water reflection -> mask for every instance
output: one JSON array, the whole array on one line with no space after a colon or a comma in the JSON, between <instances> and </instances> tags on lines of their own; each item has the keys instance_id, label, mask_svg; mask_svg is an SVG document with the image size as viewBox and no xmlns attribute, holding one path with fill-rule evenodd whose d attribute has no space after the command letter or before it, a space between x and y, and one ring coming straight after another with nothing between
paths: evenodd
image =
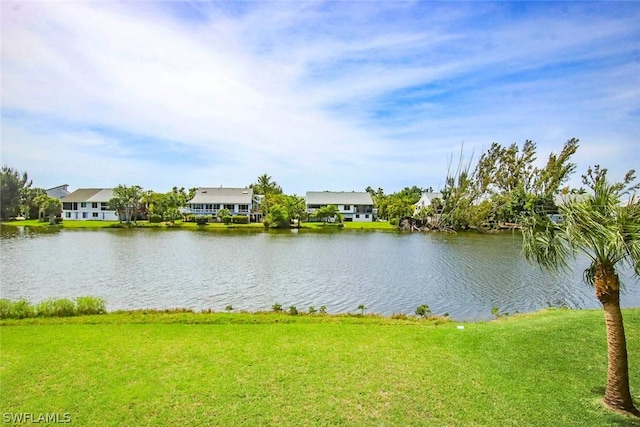
<instances>
[{"instance_id":1,"label":"water reflection","mask_svg":"<svg viewBox=\"0 0 640 427\"><path fill-rule=\"evenodd\" d=\"M236 309L256 310L269 309L274 302L306 309L311 305L326 305L329 312L355 312L358 304L365 304L370 311L385 314L412 313L418 305L428 304L434 313L448 313L457 320L490 318L492 306L510 312L535 310L550 305L565 305L571 307L598 307L591 289L582 283L580 274L586 263L574 272L555 277L528 264L520 253L520 237L512 234L487 235L414 234L342 231L327 233L301 231L228 233L142 229L86 230L30 229L3 226L1 230L2 298L25 297L35 302L50 297L102 296L108 300L108 309L158 308L184 307L221 310L231 303ZM622 300L624 306L640 306L640 286L629 286Z\"/></svg>"}]
</instances>

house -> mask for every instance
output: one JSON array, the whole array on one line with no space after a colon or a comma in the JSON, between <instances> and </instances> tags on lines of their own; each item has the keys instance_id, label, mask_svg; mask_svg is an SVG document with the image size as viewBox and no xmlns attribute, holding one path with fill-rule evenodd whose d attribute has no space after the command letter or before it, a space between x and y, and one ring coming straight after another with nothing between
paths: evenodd
<instances>
[{"instance_id":1,"label":"house","mask_svg":"<svg viewBox=\"0 0 640 427\"><path fill-rule=\"evenodd\" d=\"M44 190L47 195L47 196L52 198L61 199L71 193L68 190L68 184L64 184L59 186Z\"/></svg>"},{"instance_id":2,"label":"house","mask_svg":"<svg viewBox=\"0 0 640 427\"><path fill-rule=\"evenodd\" d=\"M314 191L306 192L306 208L310 218L315 218L314 213L320 208L324 206L333 205L337 206L339 213L343 216L344 221L363 222L371 222L377 211L374 207L373 201L369 193L365 192L334 192L326 191L320 192Z\"/></svg>"},{"instance_id":3,"label":"house","mask_svg":"<svg viewBox=\"0 0 640 427\"><path fill-rule=\"evenodd\" d=\"M417 214L421 209L426 208L432 205L432 201L437 198L442 201L442 193L438 192L424 192L419 200L414 206L414 214Z\"/></svg>"},{"instance_id":4,"label":"house","mask_svg":"<svg viewBox=\"0 0 640 427\"><path fill-rule=\"evenodd\" d=\"M64 220L105 220L112 221L119 220L118 216L115 210L109 210L109 202L113 197L113 189L95 188L89 189L78 189L62 198L63 210L62 216Z\"/></svg>"},{"instance_id":5,"label":"house","mask_svg":"<svg viewBox=\"0 0 640 427\"><path fill-rule=\"evenodd\" d=\"M200 187L199 186L194 197L188 201L187 207L183 212L188 215L205 216L216 216L219 210L223 209L227 209L232 216L237 215L244 215L249 216L254 220L258 220L260 215L258 211L259 203L257 197L254 198L253 189L249 188Z\"/></svg>"}]
</instances>

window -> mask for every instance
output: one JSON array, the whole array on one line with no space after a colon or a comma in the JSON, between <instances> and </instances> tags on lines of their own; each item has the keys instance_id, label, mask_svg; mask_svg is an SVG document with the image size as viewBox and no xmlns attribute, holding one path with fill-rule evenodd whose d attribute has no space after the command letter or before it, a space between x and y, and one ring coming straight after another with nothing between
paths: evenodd
<instances>
[{"instance_id":1,"label":"window","mask_svg":"<svg viewBox=\"0 0 640 427\"><path fill-rule=\"evenodd\" d=\"M367 215L366 213L365 218L368 219L369 217L368 213Z\"/></svg>"},{"instance_id":2,"label":"window","mask_svg":"<svg viewBox=\"0 0 640 427\"><path fill-rule=\"evenodd\" d=\"M234 210L234 205L232 204L225 204L224 207L231 212L235 211Z\"/></svg>"},{"instance_id":3,"label":"window","mask_svg":"<svg viewBox=\"0 0 640 427\"><path fill-rule=\"evenodd\" d=\"M81 208L86 208L86 202L81 202L80 205Z\"/></svg>"},{"instance_id":4,"label":"window","mask_svg":"<svg viewBox=\"0 0 640 427\"><path fill-rule=\"evenodd\" d=\"M356 219L359 219L360 217L359 213L358 215L357 213L355 216Z\"/></svg>"},{"instance_id":5,"label":"window","mask_svg":"<svg viewBox=\"0 0 640 427\"><path fill-rule=\"evenodd\" d=\"M65 218L71 218L71 213L69 212L65 212Z\"/></svg>"},{"instance_id":6,"label":"window","mask_svg":"<svg viewBox=\"0 0 640 427\"><path fill-rule=\"evenodd\" d=\"M344 205L344 210L346 211L351 210L351 206L349 205Z\"/></svg>"},{"instance_id":7,"label":"window","mask_svg":"<svg viewBox=\"0 0 640 427\"><path fill-rule=\"evenodd\" d=\"M106 202L101 202L101 211L105 211L108 210L108 203Z\"/></svg>"},{"instance_id":8,"label":"window","mask_svg":"<svg viewBox=\"0 0 640 427\"><path fill-rule=\"evenodd\" d=\"M82 215L83 219L84 219L88 218L88 214L87 212L83 212Z\"/></svg>"},{"instance_id":9,"label":"window","mask_svg":"<svg viewBox=\"0 0 640 427\"><path fill-rule=\"evenodd\" d=\"M240 205L239 206L239 211L244 212L248 212L249 208L247 204L242 204Z\"/></svg>"},{"instance_id":10,"label":"window","mask_svg":"<svg viewBox=\"0 0 640 427\"><path fill-rule=\"evenodd\" d=\"M98 203L96 202L92 202L92 207L93 209L97 209L98 207Z\"/></svg>"},{"instance_id":11,"label":"window","mask_svg":"<svg viewBox=\"0 0 640 427\"><path fill-rule=\"evenodd\" d=\"M93 218L99 218L99 213L97 212L93 212L92 215Z\"/></svg>"}]
</instances>

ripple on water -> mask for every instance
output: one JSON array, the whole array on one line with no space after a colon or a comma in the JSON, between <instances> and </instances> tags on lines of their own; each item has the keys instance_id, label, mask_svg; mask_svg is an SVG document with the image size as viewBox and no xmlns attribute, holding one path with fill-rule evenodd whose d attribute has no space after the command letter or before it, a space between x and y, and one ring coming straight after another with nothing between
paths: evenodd
<instances>
[{"instance_id":1,"label":"ripple on water","mask_svg":"<svg viewBox=\"0 0 640 427\"><path fill-rule=\"evenodd\" d=\"M235 309L268 310L275 302L305 310L311 305L326 305L329 312L355 312L361 303L368 307L367 312L412 314L417 306L427 303L435 314L449 313L453 318L463 320L490 318L492 306L511 313L529 311L549 306L598 307L592 290L581 282L585 260L571 273L555 277L527 263L520 254L520 241L510 235L491 236L377 233L290 233L220 234L183 231L171 232L150 232L146 230L82 231L63 230L53 233L17 232L15 227L1 227L2 298L26 298L36 302L51 297L103 296L107 300L109 309L162 308L182 307L222 310L230 303ZM640 306L640 288L635 282L623 295L623 306Z\"/></svg>"}]
</instances>

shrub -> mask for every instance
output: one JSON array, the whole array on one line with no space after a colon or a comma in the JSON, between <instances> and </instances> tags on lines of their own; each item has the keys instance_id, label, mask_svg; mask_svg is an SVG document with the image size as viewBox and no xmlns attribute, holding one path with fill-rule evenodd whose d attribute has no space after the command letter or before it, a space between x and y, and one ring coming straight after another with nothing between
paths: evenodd
<instances>
[{"instance_id":1,"label":"shrub","mask_svg":"<svg viewBox=\"0 0 640 427\"><path fill-rule=\"evenodd\" d=\"M199 225L205 225L209 222L209 218L206 216L197 216L195 220L196 224Z\"/></svg>"},{"instance_id":2,"label":"shrub","mask_svg":"<svg viewBox=\"0 0 640 427\"><path fill-rule=\"evenodd\" d=\"M86 296L76 298L76 314L81 315L102 314L106 314L106 303L103 298L97 297Z\"/></svg>"},{"instance_id":3,"label":"shrub","mask_svg":"<svg viewBox=\"0 0 640 427\"><path fill-rule=\"evenodd\" d=\"M25 299L21 299L16 301L12 301L8 299L2 299L0 302L0 318L11 318L18 319L34 317L35 315L35 311L32 305Z\"/></svg>"},{"instance_id":4,"label":"shrub","mask_svg":"<svg viewBox=\"0 0 640 427\"><path fill-rule=\"evenodd\" d=\"M232 222L235 224L248 224L249 222L249 217L245 215L237 215L232 217Z\"/></svg>"},{"instance_id":5,"label":"shrub","mask_svg":"<svg viewBox=\"0 0 640 427\"><path fill-rule=\"evenodd\" d=\"M35 309L37 316L46 317L68 317L76 315L76 307L73 301L65 298L59 299L55 299L48 299L37 304Z\"/></svg>"},{"instance_id":6,"label":"shrub","mask_svg":"<svg viewBox=\"0 0 640 427\"><path fill-rule=\"evenodd\" d=\"M230 216L224 216L221 218L223 223L227 225L231 223L232 221L232 217Z\"/></svg>"},{"instance_id":7,"label":"shrub","mask_svg":"<svg viewBox=\"0 0 640 427\"><path fill-rule=\"evenodd\" d=\"M398 218L393 218L389 220L390 225L394 226L398 226L399 221Z\"/></svg>"},{"instance_id":8,"label":"shrub","mask_svg":"<svg viewBox=\"0 0 640 427\"><path fill-rule=\"evenodd\" d=\"M364 315L364 311L368 308L365 305L361 304L356 308L359 310L361 310L361 315Z\"/></svg>"},{"instance_id":9,"label":"shrub","mask_svg":"<svg viewBox=\"0 0 640 427\"><path fill-rule=\"evenodd\" d=\"M319 310L319 313L322 314L327 314L327 307L326 305L322 305Z\"/></svg>"},{"instance_id":10,"label":"shrub","mask_svg":"<svg viewBox=\"0 0 640 427\"><path fill-rule=\"evenodd\" d=\"M0 300L0 319L4 319L9 318L9 315L11 311L12 306L12 302L8 299L4 298Z\"/></svg>"},{"instance_id":11,"label":"shrub","mask_svg":"<svg viewBox=\"0 0 640 427\"><path fill-rule=\"evenodd\" d=\"M158 223L162 222L163 219L161 215L156 214L152 214L151 216L150 214L148 221L151 223Z\"/></svg>"},{"instance_id":12,"label":"shrub","mask_svg":"<svg viewBox=\"0 0 640 427\"><path fill-rule=\"evenodd\" d=\"M308 310L308 313L311 314L315 314L317 312L317 308L316 310L315 306L310 306Z\"/></svg>"},{"instance_id":13,"label":"shrub","mask_svg":"<svg viewBox=\"0 0 640 427\"><path fill-rule=\"evenodd\" d=\"M408 318L408 316L406 314L402 313L393 313L391 316L392 319L401 320L407 320Z\"/></svg>"},{"instance_id":14,"label":"shrub","mask_svg":"<svg viewBox=\"0 0 640 427\"><path fill-rule=\"evenodd\" d=\"M294 306L290 306L288 311L290 315L298 315L299 313L296 307Z\"/></svg>"},{"instance_id":15,"label":"shrub","mask_svg":"<svg viewBox=\"0 0 640 427\"><path fill-rule=\"evenodd\" d=\"M231 305L227 305L225 308L225 309L227 312L231 312L233 310L233 306Z\"/></svg>"},{"instance_id":16,"label":"shrub","mask_svg":"<svg viewBox=\"0 0 640 427\"><path fill-rule=\"evenodd\" d=\"M276 303L273 304L272 309L275 312L282 312L282 305L276 302Z\"/></svg>"},{"instance_id":17,"label":"shrub","mask_svg":"<svg viewBox=\"0 0 640 427\"><path fill-rule=\"evenodd\" d=\"M61 224L63 222L63 218L61 217L56 217L54 220L55 224Z\"/></svg>"},{"instance_id":18,"label":"shrub","mask_svg":"<svg viewBox=\"0 0 640 427\"><path fill-rule=\"evenodd\" d=\"M196 215L195 215L192 214L187 216L187 222L195 222L196 220Z\"/></svg>"},{"instance_id":19,"label":"shrub","mask_svg":"<svg viewBox=\"0 0 640 427\"><path fill-rule=\"evenodd\" d=\"M431 314L431 311L429 306L425 304L421 304L423 305L418 306L415 311L415 314L422 317L426 317L427 315Z\"/></svg>"}]
</instances>

